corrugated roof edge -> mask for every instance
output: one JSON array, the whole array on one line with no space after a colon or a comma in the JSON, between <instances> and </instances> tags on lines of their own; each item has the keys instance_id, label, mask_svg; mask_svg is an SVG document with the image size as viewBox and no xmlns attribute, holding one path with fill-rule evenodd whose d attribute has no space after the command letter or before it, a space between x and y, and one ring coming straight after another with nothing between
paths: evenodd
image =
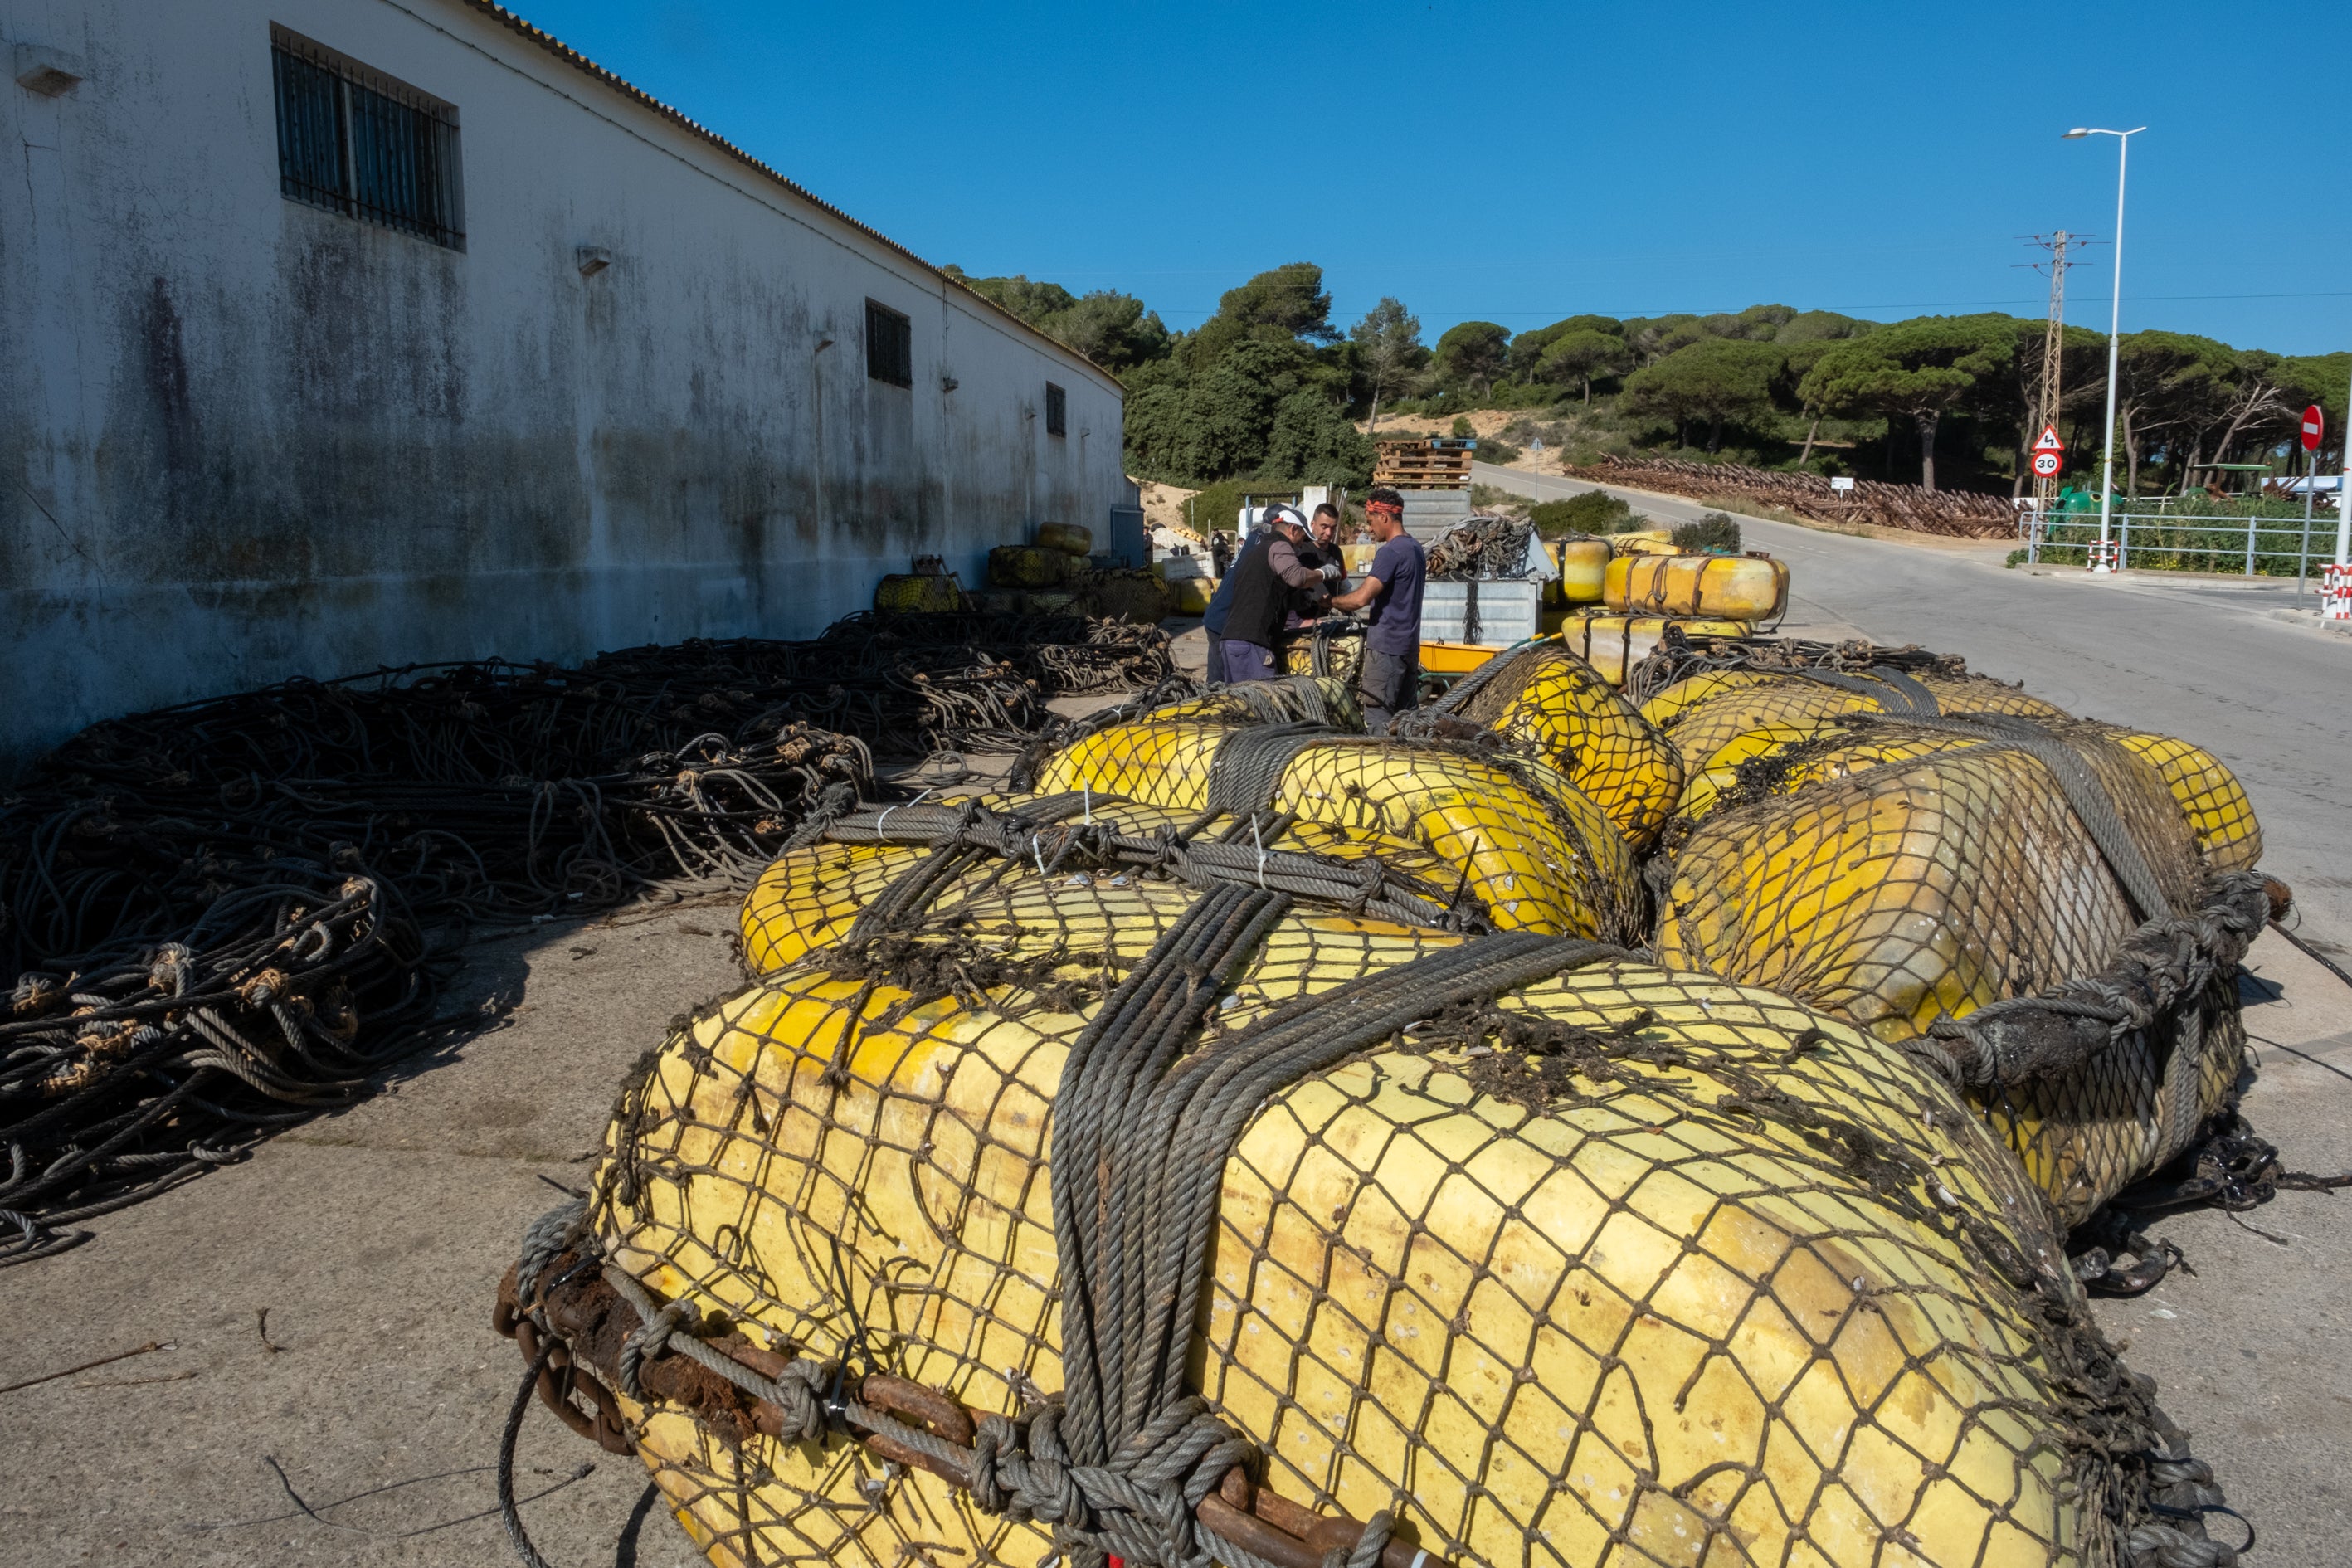
<instances>
[{"instance_id":1,"label":"corrugated roof edge","mask_svg":"<svg viewBox=\"0 0 2352 1568\"><path fill-rule=\"evenodd\" d=\"M1083 353L1036 328L902 245L821 198L732 142L592 60L551 34L493 0L458 0L463 6L492 19L770 180L791 194L920 267L1019 331L1063 353L1124 388L1118 376Z\"/></svg>"}]
</instances>

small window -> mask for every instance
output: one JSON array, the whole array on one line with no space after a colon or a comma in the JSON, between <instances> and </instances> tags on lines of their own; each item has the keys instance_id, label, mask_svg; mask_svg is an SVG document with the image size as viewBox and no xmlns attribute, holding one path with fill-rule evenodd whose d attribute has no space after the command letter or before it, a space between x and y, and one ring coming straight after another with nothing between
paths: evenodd
<instances>
[{"instance_id":1,"label":"small window","mask_svg":"<svg viewBox=\"0 0 2352 1568\"><path fill-rule=\"evenodd\" d=\"M1066 394L1063 387L1048 382L1045 391L1045 415L1047 434L1061 437L1067 435Z\"/></svg>"},{"instance_id":2,"label":"small window","mask_svg":"<svg viewBox=\"0 0 2352 1568\"><path fill-rule=\"evenodd\" d=\"M913 380L911 328L908 317L870 300L866 300L866 341L869 378L902 387L910 387Z\"/></svg>"},{"instance_id":3,"label":"small window","mask_svg":"<svg viewBox=\"0 0 2352 1568\"><path fill-rule=\"evenodd\" d=\"M398 230L448 247L465 248L456 108L273 25L272 46L282 195L288 198Z\"/></svg>"}]
</instances>

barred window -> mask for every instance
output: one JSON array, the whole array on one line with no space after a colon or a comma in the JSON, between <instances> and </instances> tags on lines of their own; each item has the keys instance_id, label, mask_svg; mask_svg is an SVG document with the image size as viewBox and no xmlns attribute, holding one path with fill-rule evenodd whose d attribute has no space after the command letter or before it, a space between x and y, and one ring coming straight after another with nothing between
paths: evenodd
<instances>
[{"instance_id":1,"label":"barred window","mask_svg":"<svg viewBox=\"0 0 2352 1568\"><path fill-rule=\"evenodd\" d=\"M273 25L272 44L281 183L284 197L386 226L451 248L464 249L457 118L455 107Z\"/></svg>"},{"instance_id":2,"label":"barred window","mask_svg":"<svg viewBox=\"0 0 2352 1568\"><path fill-rule=\"evenodd\" d=\"M1055 436L1067 436L1066 395L1065 388L1048 382L1045 391L1045 416L1047 434Z\"/></svg>"},{"instance_id":3,"label":"barred window","mask_svg":"<svg viewBox=\"0 0 2352 1568\"><path fill-rule=\"evenodd\" d=\"M866 342L869 377L898 386L911 387L913 377L910 318L868 299L866 302Z\"/></svg>"}]
</instances>

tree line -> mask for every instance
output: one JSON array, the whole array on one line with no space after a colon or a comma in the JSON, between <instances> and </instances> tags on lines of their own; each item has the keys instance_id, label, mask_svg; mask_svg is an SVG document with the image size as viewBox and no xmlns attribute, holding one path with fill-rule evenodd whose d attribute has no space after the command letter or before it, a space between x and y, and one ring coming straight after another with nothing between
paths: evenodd
<instances>
[{"instance_id":1,"label":"tree line","mask_svg":"<svg viewBox=\"0 0 2352 1568\"><path fill-rule=\"evenodd\" d=\"M971 287L1115 372L1127 385L1127 460L1135 475L1195 487L1232 478L1361 485L1370 479L1371 445L1357 426L1501 406L1538 414L1571 459L1610 454L1716 455L1761 466L2011 492L2026 485L2048 329L2043 320L1990 313L1877 321L1772 303L1733 312L1622 319L1584 313L1516 334L1494 321L1461 321L1428 344L1406 305L1386 297L1345 331L1334 325L1320 268L1300 261L1262 272L1223 296L1217 312L1192 332L1171 332L1134 296L1106 290L1082 296L1022 277L964 279ZM2117 488L2134 495L2182 491L2214 477L2213 464L2256 462L2284 468L2307 404L2328 410L2327 452L2339 454L2352 353L2285 356L2192 334L2145 330L2122 338L2117 379ZM2072 478L2095 484L2106 390L2106 338L2087 328L2062 331L2060 422Z\"/></svg>"}]
</instances>

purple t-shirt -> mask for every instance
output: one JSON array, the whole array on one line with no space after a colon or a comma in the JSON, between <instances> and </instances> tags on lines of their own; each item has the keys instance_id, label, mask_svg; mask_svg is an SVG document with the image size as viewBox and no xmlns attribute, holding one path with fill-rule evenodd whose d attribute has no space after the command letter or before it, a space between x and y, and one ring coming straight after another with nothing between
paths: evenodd
<instances>
[{"instance_id":1,"label":"purple t-shirt","mask_svg":"<svg viewBox=\"0 0 2352 1568\"><path fill-rule=\"evenodd\" d=\"M1378 547L1367 574L1383 584L1370 605L1370 623L1366 646L1372 650L1394 656L1418 657L1423 594L1425 573L1425 552L1420 541L1402 531Z\"/></svg>"}]
</instances>

